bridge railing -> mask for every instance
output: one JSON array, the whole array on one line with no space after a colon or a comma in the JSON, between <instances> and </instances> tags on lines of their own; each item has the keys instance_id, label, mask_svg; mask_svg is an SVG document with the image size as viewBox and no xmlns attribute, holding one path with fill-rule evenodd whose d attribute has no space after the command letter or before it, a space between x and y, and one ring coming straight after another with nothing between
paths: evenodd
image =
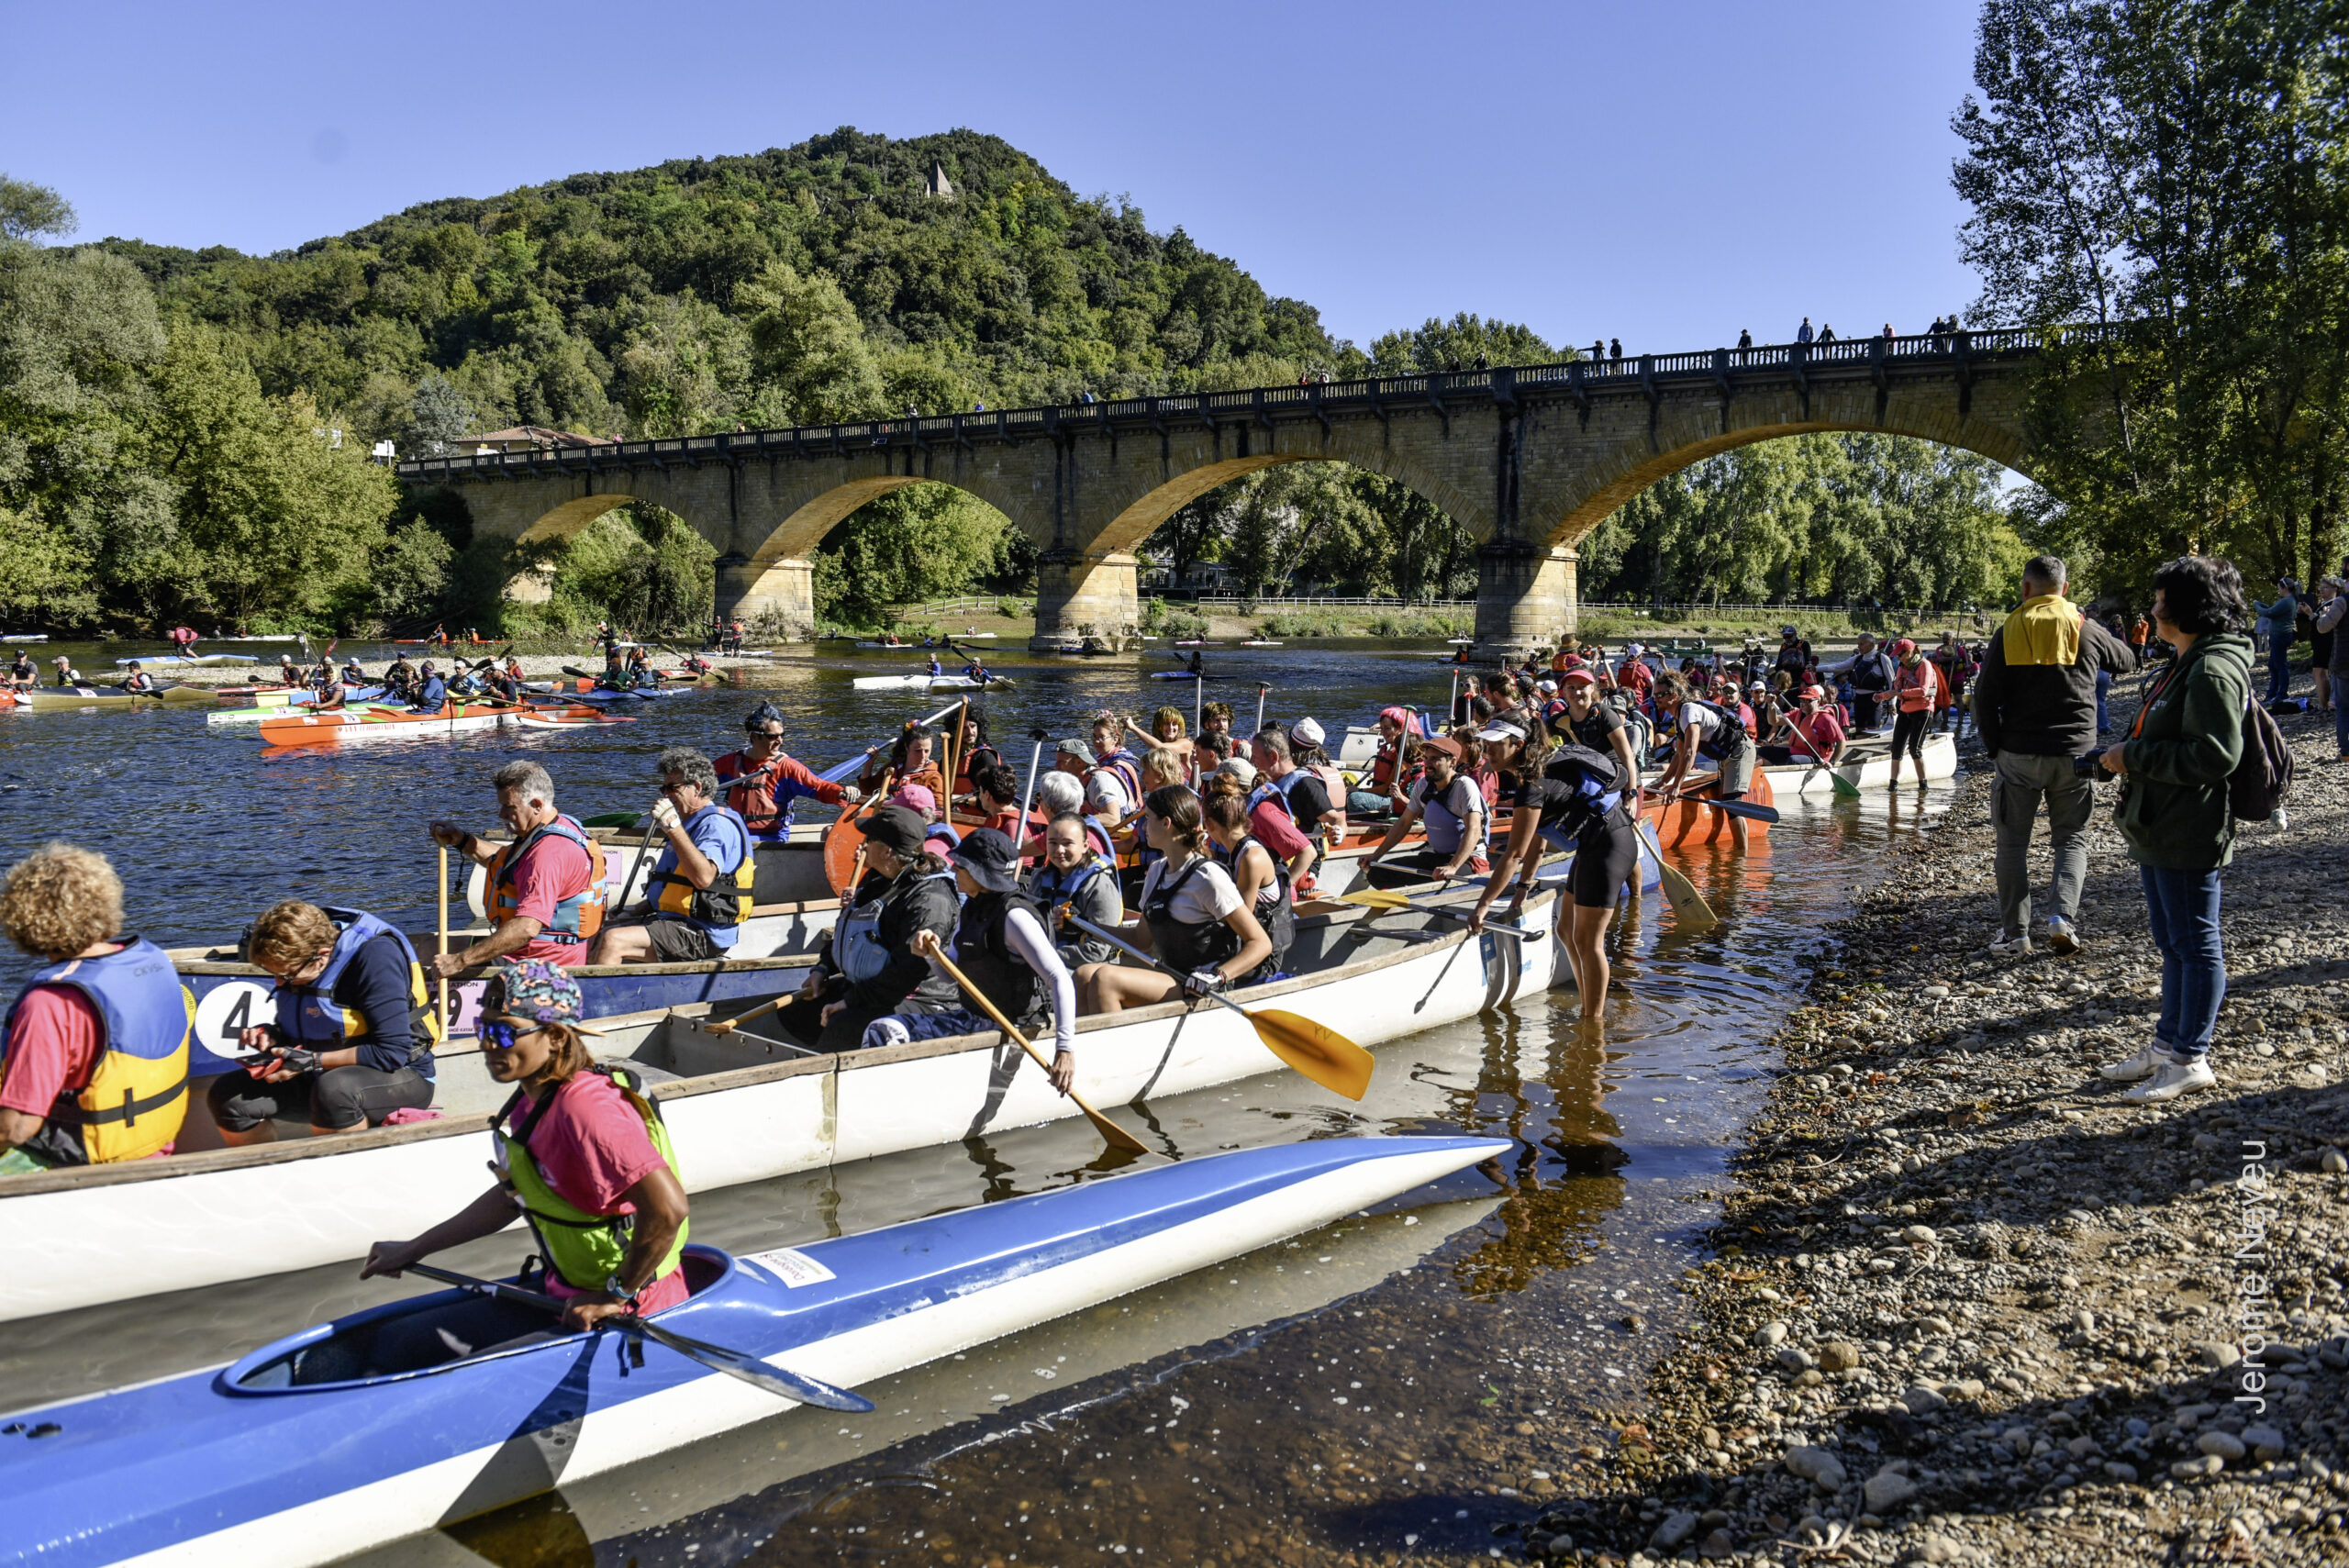
<instances>
[{"instance_id":1,"label":"bridge railing","mask_svg":"<svg viewBox=\"0 0 2349 1568\"><path fill-rule=\"evenodd\" d=\"M2087 344L2121 338L2132 323L2065 327L1972 329L1933 334L1859 338L1602 360L1578 359L1552 363L1123 399L623 442L589 447L433 457L398 462L396 470L415 477L470 475L717 461L784 453L801 455L896 445L959 445L1106 425L1152 426L1172 418L1258 418L1378 406L1398 400L1416 403L1458 397L1509 400L1517 388L1564 386L1579 396L1585 390L1653 389L1659 381L1714 380L1748 373L1795 373L1998 359L2038 351L2055 343Z\"/></svg>"}]
</instances>

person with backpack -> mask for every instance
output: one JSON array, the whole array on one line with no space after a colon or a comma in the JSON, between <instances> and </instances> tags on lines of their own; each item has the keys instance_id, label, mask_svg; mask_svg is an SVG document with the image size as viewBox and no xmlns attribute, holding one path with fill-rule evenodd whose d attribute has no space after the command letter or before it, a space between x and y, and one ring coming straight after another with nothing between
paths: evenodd
<instances>
[{"instance_id":1,"label":"person with backpack","mask_svg":"<svg viewBox=\"0 0 2349 1568\"><path fill-rule=\"evenodd\" d=\"M1624 884L1635 871L1640 851L1636 826L1624 803L1638 785L1616 755L1571 742L1553 746L1546 729L1529 730L1513 717L1495 717L1475 737L1513 787L1512 828L1468 922L1471 932L1480 930L1486 913L1503 888L1515 882L1507 917L1515 922L1531 890L1545 845L1573 853L1565 898L1558 904L1553 929L1567 954L1579 995L1581 1018L1587 1022L1602 1018L1610 973L1604 942Z\"/></svg>"},{"instance_id":2,"label":"person with backpack","mask_svg":"<svg viewBox=\"0 0 2349 1568\"><path fill-rule=\"evenodd\" d=\"M2152 1039L2128 1058L2100 1067L2103 1078L2133 1083L2122 1098L2135 1104L2158 1104L2217 1084L2207 1060L2227 982L2221 923L2221 873L2232 858L2236 818L2241 812L2239 766L2249 762L2246 723L2273 722L2252 704L2252 617L2236 568L2222 559L2188 555L2161 567L2154 576L2154 630L2177 656L2143 704L2129 739L2102 752L2100 766L2123 780L2115 818L2132 858L2139 862L2153 940L2163 956L2161 1011ZM2258 747L2256 761L2263 769L2283 760L2283 787L2288 787L2288 751ZM2270 785L2264 804L2271 812L2281 791Z\"/></svg>"}]
</instances>

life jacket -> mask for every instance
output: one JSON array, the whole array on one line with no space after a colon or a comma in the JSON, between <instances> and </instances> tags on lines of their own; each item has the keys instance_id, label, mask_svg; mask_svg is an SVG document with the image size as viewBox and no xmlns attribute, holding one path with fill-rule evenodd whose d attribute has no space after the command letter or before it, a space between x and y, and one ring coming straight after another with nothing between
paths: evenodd
<instances>
[{"instance_id":1,"label":"life jacket","mask_svg":"<svg viewBox=\"0 0 2349 1568\"><path fill-rule=\"evenodd\" d=\"M518 1089L493 1120L492 1130L496 1141L496 1169L517 1195L548 1264L569 1284L582 1291L607 1289L628 1257L633 1236L634 1215L596 1215L584 1211L557 1194L543 1176L529 1149L529 1140L547 1113L566 1091L568 1084L558 1084L539 1098L518 1129L511 1122L525 1097ZM682 1184L684 1180L666 1126L655 1103L642 1094L634 1076L622 1067L597 1065L585 1070L610 1080L643 1120L655 1151ZM654 1280L664 1278L678 1266L691 1224L687 1219L654 1273Z\"/></svg>"},{"instance_id":2,"label":"life jacket","mask_svg":"<svg viewBox=\"0 0 2349 1568\"><path fill-rule=\"evenodd\" d=\"M1261 848L1275 868L1274 882L1254 896L1252 912L1272 944L1272 951L1264 962L1243 978L1243 983L1261 983L1280 973L1281 964L1296 936L1296 915L1289 870L1286 862L1250 834L1242 837L1228 854L1217 848L1214 857L1230 870L1236 885L1239 862L1251 846Z\"/></svg>"},{"instance_id":3,"label":"life jacket","mask_svg":"<svg viewBox=\"0 0 2349 1568\"><path fill-rule=\"evenodd\" d=\"M34 971L16 1000L39 984L69 986L83 993L101 1018L104 1037L88 1085L58 1095L39 1132L22 1147L50 1164L74 1165L123 1162L155 1153L177 1139L186 1110L190 1027L195 1011L193 995L179 984L168 955L151 943L133 936L124 938L121 951L96 958L69 960ZM16 1005L12 1005L1 1040L12 1044ZM0 1079L6 1079L6 1046L0 1044Z\"/></svg>"},{"instance_id":4,"label":"life jacket","mask_svg":"<svg viewBox=\"0 0 2349 1568\"><path fill-rule=\"evenodd\" d=\"M1853 665L1846 673L1853 690L1857 694L1868 695L1881 693L1890 688L1893 680L1885 671L1885 656L1880 651L1866 656Z\"/></svg>"},{"instance_id":5,"label":"life jacket","mask_svg":"<svg viewBox=\"0 0 2349 1568\"><path fill-rule=\"evenodd\" d=\"M878 927L893 900L908 895L921 881L943 881L952 887L955 874L950 870L910 878L902 873L882 887L870 900L843 905L836 926L830 949L833 964L852 983L862 983L876 977L895 956L879 937Z\"/></svg>"},{"instance_id":6,"label":"life jacket","mask_svg":"<svg viewBox=\"0 0 2349 1568\"><path fill-rule=\"evenodd\" d=\"M607 910L606 862L603 849L575 820L561 815L496 852L487 865L488 917L495 925L519 916L518 893L513 877L526 855L542 837L550 835L573 840L587 851L590 875L584 887L559 901L540 939L570 945L589 940L601 930Z\"/></svg>"},{"instance_id":7,"label":"life jacket","mask_svg":"<svg viewBox=\"0 0 2349 1568\"><path fill-rule=\"evenodd\" d=\"M1013 909L1024 910L1050 931L1037 906L1022 894L989 892L974 896L963 902L954 937L956 961L973 985L1008 1018L1023 1027L1044 1011L1050 997L1043 980L1008 943L1006 925Z\"/></svg>"},{"instance_id":8,"label":"life jacket","mask_svg":"<svg viewBox=\"0 0 2349 1568\"><path fill-rule=\"evenodd\" d=\"M1143 802L1138 764L1130 752L1121 747L1105 756L1097 758L1091 773L1107 772L1111 773L1123 787L1130 806L1138 806Z\"/></svg>"},{"instance_id":9,"label":"life jacket","mask_svg":"<svg viewBox=\"0 0 2349 1568\"><path fill-rule=\"evenodd\" d=\"M729 929L750 917L753 906L754 851L744 820L729 807L711 803L684 820L689 835L692 826L715 812L740 836L741 854L738 867L730 873L732 888L727 888L729 873L721 871L718 881L708 889L697 889L678 872L674 848L663 851L648 880L648 893L653 897L657 917L682 919L709 930Z\"/></svg>"},{"instance_id":10,"label":"life jacket","mask_svg":"<svg viewBox=\"0 0 2349 1568\"><path fill-rule=\"evenodd\" d=\"M1709 733L1700 736L1698 749L1699 754L1716 762L1735 759L1753 742L1741 717L1709 700L1692 695L1685 700L1709 712L1719 721Z\"/></svg>"},{"instance_id":11,"label":"life jacket","mask_svg":"<svg viewBox=\"0 0 2349 1568\"><path fill-rule=\"evenodd\" d=\"M1536 832L1546 841L1558 848L1575 850L1577 838L1593 828L1620 820L1620 807L1630 784L1617 757L1573 742L1556 747L1544 762L1544 780L1575 787L1578 795L1572 806L1543 802Z\"/></svg>"},{"instance_id":12,"label":"life jacket","mask_svg":"<svg viewBox=\"0 0 2349 1568\"><path fill-rule=\"evenodd\" d=\"M1427 847L1440 853L1450 854L1458 849L1467 828L1467 820L1453 814L1442 800L1445 791L1435 790L1431 781L1423 781L1429 784L1421 802L1421 816L1427 822ZM1481 858L1487 854L1492 814L1488 806L1477 816L1479 836L1471 856ZM1455 782L1465 781L1472 795L1482 795L1475 779L1455 772ZM1439 835L1439 823L1444 830ZM1439 842L1440 837L1450 842Z\"/></svg>"},{"instance_id":13,"label":"life jacket","mask_svg":"<svg viewBox=\"0 0 2349 1568\"><path fill-rule=\"evenodd\" d=\"M406 936L378 917L363 911L327 906L324 911L340 928L326 966L316 979L300 986L280 980L274 989L277 1028L291 1040L304 1048L340 1049L374 1032L370 1020L357 1008L336 1003L331 992L361 949L369 941L386 937L398 944L409 971L410 1065L422 1064L421 1070L430 1076L429 1054L444 1036L417 954Z\"/></svg>"},{"instance_id":14,"label":"life jacket","mask_svg":"<svg viewBox=\"0 0 2349 1568\"><path fill-rule=\"evenodd\" d=\"M1099 857L1089 859L1068 874L1064 882L1062 873L1047 863L1040 867L1026 890L1030 900L1041 912L1047 929L1056 945L1072 945L1085 940L1085 934L1061 916L1063 906L1072 906L1085 886L1097 875L1115 873L1113 865Z\"/></svg>"},{"instance_id":15,"label":"life jacket","mask_svg":"<svg viewBox=\"0 0 2349 1568\"><path fill-rule=\"evenodd\" d=\"M792 815L777 799L777 787L782 778L778 763L782 753L765 764L755 764L744 750L717 760L719 781L726 788L725 804L737 815L752 836L780 836L788 830Z\"/></svg>"},{"instance_id":16,"label":"life jacket","mask_svg":"<svg viewBox=\"0 0 2349 1568\"><path fill-rule=\"evenodd\" d=\"M1239 933L1223 921L1186 922L1172 914L1172 902L1193 877L1214 862L1204 854L1193 859L1172 879L1164 877L1163 866L1159 882L1143 904L1141 914L1152 935L1154 951L1164 962L1185 974L1215 967L1237 954L1243 946Z\"/></svg>"}]
</instances>

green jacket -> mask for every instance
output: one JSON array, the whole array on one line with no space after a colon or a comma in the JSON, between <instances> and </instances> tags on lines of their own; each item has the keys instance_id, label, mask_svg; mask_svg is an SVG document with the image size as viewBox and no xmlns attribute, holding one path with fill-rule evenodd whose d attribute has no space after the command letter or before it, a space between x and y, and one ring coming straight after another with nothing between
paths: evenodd
<instances>
[{"instance_id":1,"label":"green jacket","mask_svg":"<svg viewBox=\"0 0 2349 1568\"><path fill-rule=\"evenodd\" d=\"M2228 781L2243 753L2254 651L2251 638L2241 633L2211 633L2198 639L2153 693L2123 751L2128 774L2116 818L2132 859L2155 868L2199 871L2221 868L2231 862L2235 823L2229 804Z\"/></svg>"}]
</instances>

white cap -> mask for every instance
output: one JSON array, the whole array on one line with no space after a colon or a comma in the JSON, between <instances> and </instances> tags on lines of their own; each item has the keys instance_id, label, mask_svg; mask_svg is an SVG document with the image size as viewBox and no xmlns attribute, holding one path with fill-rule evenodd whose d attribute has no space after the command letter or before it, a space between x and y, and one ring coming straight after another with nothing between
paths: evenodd
<instances>
[{"instance_id":1,"label":"white cap","mask_svg":"<svg viewBox=\"0 0 2349 1568\"><path fill-rule=\"evenodd\" d=\"M1214 771L1216 775L1231 777L1244 787L1252 787L1257 781L1258 773L1252 762L1241 756L1233 756L1223 761Z\"/></svg>"},{"instance_id":2,"label":"white cap","mask_svg":"<svg viewBox=\"0 0 2349 1568\"><path fill-rule=\"evenodd\" d=\"M1511 740L1521 741L1526 739L1526 729L1514 718L1496 717L1487 721L1476 733L1476 739L1485 741Z\"/></svg>"},{"instance_id":3,"label":"white cap","mask_svg":"<svg viewBox=\"0 0 2349 1568\"><path fill-rule=\"evenodd\" d=\"M1313 717L1308 717L1300 719L1289 728L1288 734L1292 740L1317 747L1322 744L1326 735L1323 728Z\"/></svg>"}]
</instances>

